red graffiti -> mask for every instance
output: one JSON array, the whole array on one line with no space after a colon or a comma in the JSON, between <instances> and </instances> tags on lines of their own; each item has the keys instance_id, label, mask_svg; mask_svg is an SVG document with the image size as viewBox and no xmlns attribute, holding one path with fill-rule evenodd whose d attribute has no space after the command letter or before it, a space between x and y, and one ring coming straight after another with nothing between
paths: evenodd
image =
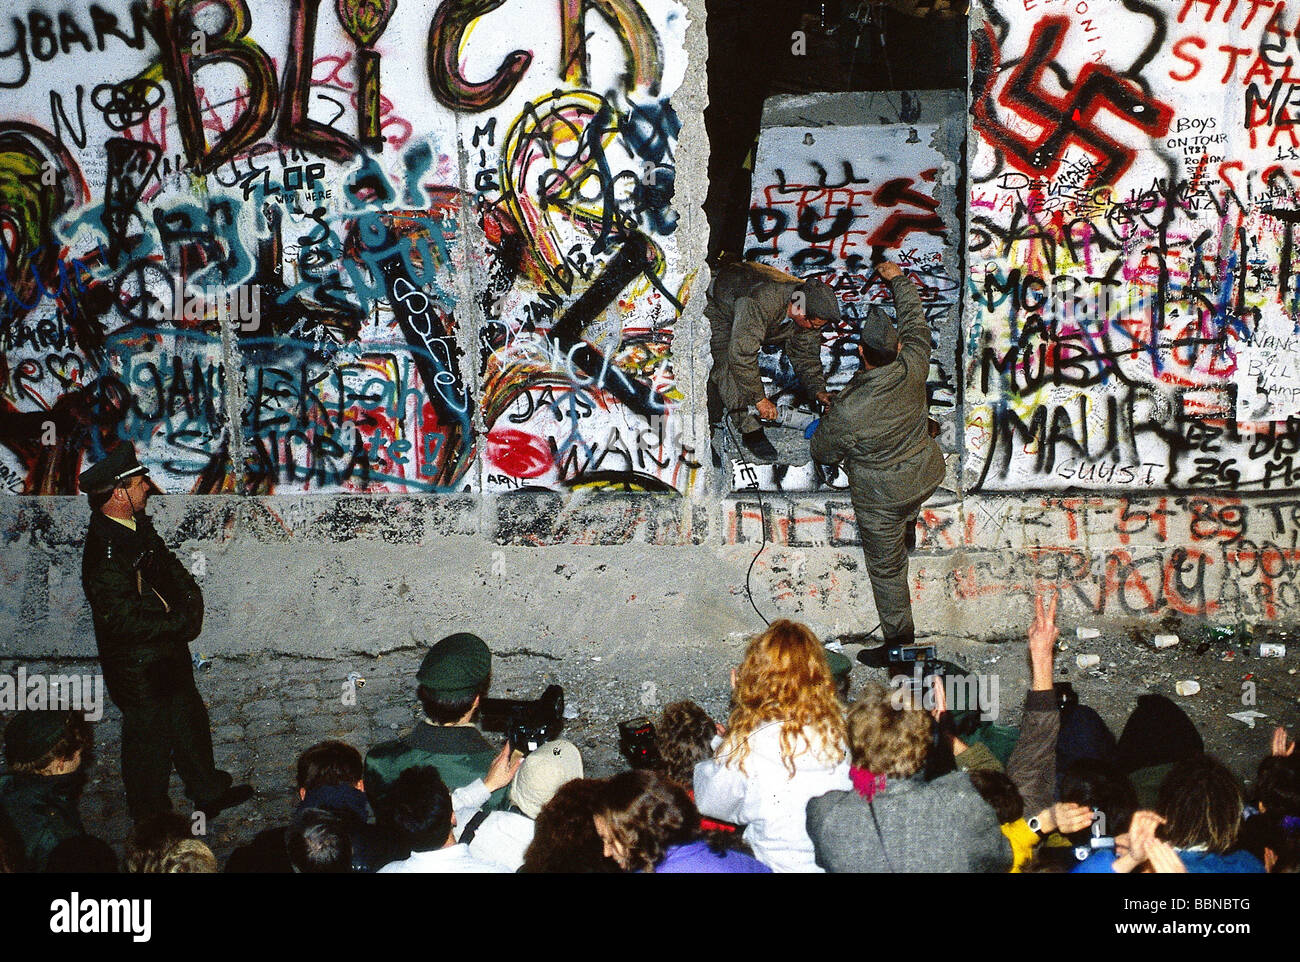
<instances>
[{"instance_id":1,"label":"red graffiti","mask_svg":"<svg viewBox=\"0 0 1300 962\"><path fill-rule=\"evenodd\" d=\"M491 464L511 476L525 478L536 478L546 473L554 467L554 462L546 443L541 439L520 430L498 428L492 430L487 436L487 458Z\"/></svg>"}]
</instances>

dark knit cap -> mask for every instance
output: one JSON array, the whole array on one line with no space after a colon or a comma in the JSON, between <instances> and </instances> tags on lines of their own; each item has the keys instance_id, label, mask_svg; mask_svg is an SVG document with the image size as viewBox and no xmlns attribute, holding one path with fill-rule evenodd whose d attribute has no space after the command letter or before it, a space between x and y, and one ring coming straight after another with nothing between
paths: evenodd
<instances>
[{"instance_id":1,"label":"dark knit cap","mask_svg":"<svg viewBox=\"0 0 1300 962\"><path fill-rule=\"evenodd\" d=\"M11 767L36 761L50 751L69 730L69 713L65 711L22 710L10 721L4 732L4 748L6 763Z\"/></svg>"},{"instance_id":2,"label":"dark knit cap","mask_svg":"<svg viewBox=\"0 0 1300 962\"><path fill-rule=\"evenodd\" d=\"M437 696L447 700L469 697L478 692L490 676L491 654L485 642L477 636L470 633L457 633L444 638L432 647L422 662L416 676L419 684Z\"/></svg>"},{"instance_id":3,"label":"dark knit cap","mask_svg":"<svg viewBox=\"0 0 1300 962\"><path fill-rule=\"evenodd\" d=\"M841 319L840 305L834 291L825 283L819 280L806 280L797 290L803 295L805 316L824 320L837 324Z\"/></svg>"},{"instance_id":4,"label":"dark knit cap","mask_svg":"<svg viewBox=\"0 0 1300 962\"><path fill-rule=\"evenodd\" d=\"M860 324L860 343L876 350L889 354L897 351L899 342L896 330L890 316L878 306L871 306Z\"/></svg>"}]
</instances>

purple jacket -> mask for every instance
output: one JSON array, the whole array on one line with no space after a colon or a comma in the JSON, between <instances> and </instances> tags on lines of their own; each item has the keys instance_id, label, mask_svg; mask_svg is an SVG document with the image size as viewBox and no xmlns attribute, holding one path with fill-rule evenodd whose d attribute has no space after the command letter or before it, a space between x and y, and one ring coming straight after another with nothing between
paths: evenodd
<instances>
[{"instance_id":1,"label":"purple jacket","mask_svg":"<svg viewBox=\"0 0 1300 962\"><path fill-rule=\"evenodd\" d=\"M770 868L752 857L736 851L716 852L710 849L706 840L700 839L686 844L670 847L664 857L655 869L656 874L675 873L772 873Z\"/></svg>"}]
</instances>

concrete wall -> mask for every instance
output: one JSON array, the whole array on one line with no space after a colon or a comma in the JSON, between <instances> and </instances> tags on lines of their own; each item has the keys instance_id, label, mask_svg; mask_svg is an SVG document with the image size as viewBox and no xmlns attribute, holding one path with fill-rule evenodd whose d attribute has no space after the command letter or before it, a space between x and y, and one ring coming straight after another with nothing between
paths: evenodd
<instances>
[{"instance_id":1,"label":"concrete wall","mask_svg":"<svg viewBox=\"0 0 1300 962\"><path fill-rule=\"evenodd\" d=\"M876 623L842 479L787 472L744 491L710 468L702 389L709 359L702 315L705 169L703 3L648 0L401 3L292 0L175 4L170 16L119 0L79 6L56 2L15 5L0 22L0 199L4 244L0 477L0 635L16 654L93 653L79 575L85 500L70 497L78 470L113 436L128 437L171 493L153 513L206 587L208 653L386 651L469 626L500 644L568 654L624 643L660 653L740 635L757 625L744 591L751 560L754 598L767 615L803 617L825 634L861 633ZM920 630L986 637L1017 631L1041 582L1063 586L1068 620L1133 620L1178 613L1215 620L1294 618L1296 601L1294 327L1292 143L1284 63L1295 44L1291 12L1271 26L1263 4L1010 0L972 4L974 110L963 155L960 104L941 92L771 104L757 157L753 250L799 273L833 276L849 312L876 298L858 256L893 221L907 266L927 287L937 351L931 386L950 477L923 515L912 569ZM227 294L257 292L257 312L222 318ZM966 164L969 199L963 211L952 166ZM788 230L773 233L770 212L790 201ZM842 332L828 332L826 360L843 359ZM1107 308L1089 314L1087 294L1105 291Z\"/></svg>"}]
</instances>

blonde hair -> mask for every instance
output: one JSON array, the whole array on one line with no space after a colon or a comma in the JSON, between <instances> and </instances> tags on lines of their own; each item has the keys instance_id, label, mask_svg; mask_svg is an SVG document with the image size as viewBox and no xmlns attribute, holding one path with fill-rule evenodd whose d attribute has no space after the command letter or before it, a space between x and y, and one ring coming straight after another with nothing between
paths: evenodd
<instances>
[{"instance_id":1,"label":"blonde hair","mask_svg":"<svg viewBox=\"0 0 1300 962\"><path fill-rule=\"evenodd\" d=\"M848 743L853 766L873 774L896 778L909 778L924 766L930 748L932 717L916 705L914 699L896 697L879 684L868 683L848 713Z\"/></svg>"},{"instance_id":2,"label":"blonde hair","mask_svg":"<svg viewBox=\"0 0 1300 962\"><path fill-rule=\"evenodd\" d=\"M203 842L195 838L186 838L178 841L168 850L162 856L158 871L164 873L219 873L219 865L211 849Z\"/></svg>"},{"instance_id":3,"label":"blonde hair","mask_svg":"<svg viewBox=\"0 0 1300 962\"><path fill-rule=\"evenodd\" d=\"M791 779L796 772L794 758L804 750L812 750L836 763L844 758L845 720L822 644L807 626L781 618L752 640L736 675L729 726L716 758L736 765L743 774L749 736L765 723L780 722L780 754ZM811 729L820 744L813 745L806 729Z\"/></svg>"}]
</instances>

